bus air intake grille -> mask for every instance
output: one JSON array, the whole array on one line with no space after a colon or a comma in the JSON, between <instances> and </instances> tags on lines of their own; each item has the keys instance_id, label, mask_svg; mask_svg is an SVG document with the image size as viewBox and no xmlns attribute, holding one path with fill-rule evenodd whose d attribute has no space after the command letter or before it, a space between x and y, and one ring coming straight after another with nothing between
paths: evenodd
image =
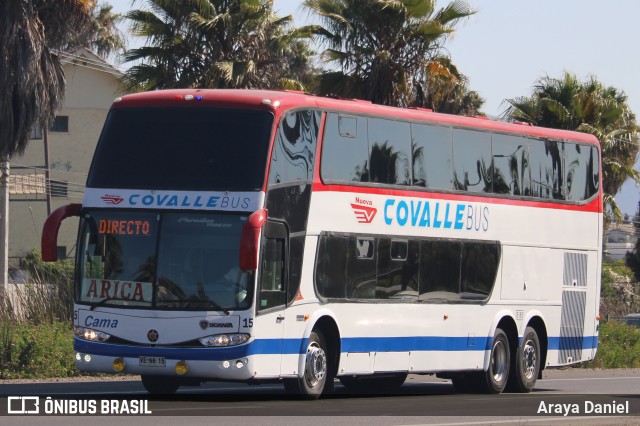
<instances>
[{"instance_id":1,"label":"bus air intake grille","mask_svg":"<svg viewBox=\"0 0 640 426\"><path fill-rule=\"evenodd\" d=\"M568 290L563 292L562 297L562 304L558 360L559 364L565 364L582 359L582 354L584 323L586 299L586 292Z\"/></svg>"}]
</instances>

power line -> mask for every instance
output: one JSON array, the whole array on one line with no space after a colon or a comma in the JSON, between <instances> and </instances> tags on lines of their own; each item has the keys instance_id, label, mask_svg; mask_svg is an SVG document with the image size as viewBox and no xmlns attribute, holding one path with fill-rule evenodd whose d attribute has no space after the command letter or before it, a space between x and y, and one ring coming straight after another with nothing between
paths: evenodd
<instances>
[{"instance_id":1,"label":"power line","mask_svg":"<svg viewBox=\"0 0 640 426\"><path fill-rule=\"evenodd\" d=\"M11 165L12 169L27 169L41 171L46 171L46 167L34 166L30 166L17 164L13 164ZM78 172L65 170L55 169L53 169L49 170L53 173L63 173L82 176L88 176L88 173L82 172Z\"/></svg>"}]
</instances>

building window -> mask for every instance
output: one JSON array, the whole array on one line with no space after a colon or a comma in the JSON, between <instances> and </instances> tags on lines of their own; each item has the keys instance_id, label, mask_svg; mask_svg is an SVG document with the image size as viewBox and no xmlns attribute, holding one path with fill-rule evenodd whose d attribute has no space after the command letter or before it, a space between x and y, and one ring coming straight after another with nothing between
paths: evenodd
<instances>
[{"instance_id":1,"label":"building window","mask_svg":"<svg viewBox=\"0 0 640 426\"><path fill-rule=\"evenodd\" d=\"M40 173L36 173L34 174L18 174L10 175L8 183L9 189L9 193L12 195L44 194L46 193L45 175Z\"/></svg>"},{"instance_id":2,"label":"building window","mask_svg":"<svg viewBox=\"0 0 640 426\"><path fill-rule=\"evenodd\" d=\"M69 117L67 116L56 116L50 128L51 133L52 132L61 132L68 133L69 131Z\"/></svg>"},{"instance_id":3,"label":"building window","mask_svg":"<svg viewBox=\"0 0 640 426\"><path fill-rule=\"evenodd\" d=\"M52 181L50 182L51 188L51 196L54 197L67 197L68 195L68 183L65 181Z\"/></svg>"}]
</instances>

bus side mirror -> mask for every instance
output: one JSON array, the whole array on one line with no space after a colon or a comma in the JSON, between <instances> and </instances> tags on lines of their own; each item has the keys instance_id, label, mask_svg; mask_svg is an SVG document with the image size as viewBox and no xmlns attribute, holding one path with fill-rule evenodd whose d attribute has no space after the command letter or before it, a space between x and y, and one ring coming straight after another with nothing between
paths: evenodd
<instances>
[{"instance_id":1,"label":"bus side mirror","mask_svg":"<svg viewBox=\"0 0 640 426\"><path fill-rule=\"evenodd\" d=\"M248 219L244 224L242 229L240 243L240 253L239 266L242 271L250 270L256 270L258 267L258 255L260 244L260 233L262 228L266 222L268 211L265 209L260 209L250 215Z\"/></svg>"},{"instance_id":2,"label":"bus side mirror","mask_svg":"<svg viewBox=\"0 0 640 426\"><path fill-rule=\"evenodd\" d=\"M42 257L43 261L49 262L57 260L57 239L60 226L65 219L75 216L80 216L82 205L80 204L69 204L60 207L51 213L47 218L44 224L41 241Z\"/></svg>"}]
</instances>

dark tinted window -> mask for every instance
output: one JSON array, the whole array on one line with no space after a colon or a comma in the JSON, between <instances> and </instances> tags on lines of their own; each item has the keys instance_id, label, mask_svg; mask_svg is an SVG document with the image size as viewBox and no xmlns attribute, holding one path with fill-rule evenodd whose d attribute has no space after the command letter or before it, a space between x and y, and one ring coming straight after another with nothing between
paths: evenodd
<instances>
[{"instance_id":1,"label":"dark tinted window","mask_svg":"<svg viewBox=\"0 0 640 426\"><path fill-rule=\"evenodd\" d=\"M454 129L453 136L454 178L454 185L455 189L471 192L492 192L492 178L490 174L492 161L491 156L491 134L487 132L483 132Z\"/></svg>"},{"instance_id":2,"label":"dark tinted window","mask_svg":"<svg viewBox=\"0 0 640 426\"><path fill-rule=\"evenodd\" d=\"M500 245L495 242L464 242L452 240L428 239L399 239L387 237L368 237L322 234L319 240L316 269L316 287L321 297L345 298L349 299L366 300L396 300L449 302L454 301L483 301L488 298L496 279L500 256ZM346 247L347 264L337 256L343 255ZM370 248L375 244L375 252Z\"/></svg>"},{"instance_id":3,"label":"dark tinted window","mask_svg":"<svg viewBox=\"0 0 640 426\"><path fill-rule=\"evenodd\" d=\"M448 190L453 189L452 139L452 130L448 127L412 124L411 128L413 140L412 147L413 161L413 185L423 187Z\"/></svg>"},{"instance_id":4,"label":"dark tinted window","mask_svg":"<svg viewBox=\"0 0 640 426\"><path fill-rule=\"evenodd\" d=\"M461 244L458 242L439 240L427 240L421 242L420 277L420 285L419 290L420 296L420 300L439 299L446 299L444 300L456 299L460 286L460 266Z\"/></svg>"},{"instance_id":5,"label":"dark tinted window","mask_svg":"<svg viewBox=\"0 0 640 426\"><path fill-rule=\"evenodd\" d=\"M211 215L176 213L164 213L159 244L158 265L157 271L158 277L157 302L159 306L179 308L199 308L218 305L225 308L248 308L250 300L248 293L252 275L248 272L239 269L239 248L241 228L244 222L240 216L230 215Z\"/></svg>"},{"instance_id":6,"label":"dark tinted window","mask_svg":"<svg viewBox=\"0 0 640 426\"><path fill-rule=\"evenodd\" d=\"M566 199L572 201L581 201L589 198L595 193L599 183L594 177L594 167L597 167L597 150L590 146L571 143L565 143L565 167L566 175L565 179L566 193ZM594 153L596 154L594 159Z\"/></svg>"},{"instance_id":7,"label":"dark tinted window","mask_svg":"<svg viewBox=\"0 0 640 426\"><path fill-rule=\"evenodd\" d=\"M316 284L319 295L326 298L346 298L346 286L347 254L348 237L344 236L330 235L322 235L319 239L316 267Z\"/></svg>"},{"instance_id":8,"label":"dark tinted window","mask_svg":"<svg viewBox=\"0 0 640 426\"><path fill-rule=\"evenodd\" d=\"M368 181L368 159L369 151L367 137L367 119L363 117L346 116L333 113L328 113L326 120L323 147L321 170L322 178L328 181Z\"/></svg>"},{"instance_id":9,"label":"dark tinted window","mask_svg":"<svg viewBox=\"0 0 640 426\"><path fill-rule=\"evenodd\" d=\"M82 282L78 294L78 301L94 303L107 299L106 304L182 310L187 309L201 310L246 309L251 305L252 295L253 271L240 271L238 266L240 234L245 217L229 215L193 214L182 213L98 212L85 213L82 220L79 252Z\"/></svg>"},{"instance_id":10,"label":"dark tinted window","mask_svg":"<svg viewBox=\"0 0 640 426\"><path fill-rule=\"evenodd\" d=\"M391 240L391 249L390 251L391 259L395 261L403 261L407 260L408 254L408 240Z\"/></svg>"},{"instance_id":11,"label":"dark tinted window","mask_svg":"<svg viewBox=\"0 0 640 426\"><path fill-rule=\"evenodd\" d=\"M292 302L295 298L299 289L300 283L304 250L304 236L297 236L288 239L290 247L289 252L289 273L287 285L287 302Z\"/></svg>"},{"instance_id":12,"label":"dark tinted window","mask_svg":"<svg viewBox=\"0 0 640 426\"><path fill-rule=\"evenodd\" d=\"M417 296L419 265L418 263L419 255L419 244L415 241L409 241L393 240L389 238L378 238L378 249L376 299L401 299L414 298Z\"/></svg>"},{"instance_id":13,"label":"dark tinted window","mask_svg":"<svg viewBox=\"0 0 640 426\"><path fill-rule=\"evenodd\" d=\"M274 184L301 181L311 181L313 177L313 171L320 117L320 113L313 111L299 111L286 114L278 128L273 149L269 175L269 183Z\"/></svg>"},{"instance_id":14,"label":"dark tinted window","mask_svg":"<svg viewBox=\"0 0 640 426\"><path fill-rule=\"evenodd\" d=\"M269 141L273 120L273 115L265 111L221 109L202 107L167 107L163 108L126 108L114 109L110 112L98 145L88 180L88 186L96 187L197 190L259 190L263 186Z\"/></svg>"},{"instance_id":15,"label":"dark tinted window","mask_svg":"<svg viewBox=\"0 0 640 426\"><path fill-rule=\"evenodd\" d=\"M389 299L398 289L401 282L401 263L392 261L390 250L391 242L391 238L377 238L377 252L378 256L377 263L377 274L376 299Z\"/></svg>"},{"instance_id":16,"label":"dark tinted window","mask_svg":"<svg viewBox=\"0 0 640 426\"><path fill-rule=\"evenodd\" d=\"M258 310L263 310L282 305L286 302L285 283L285 239L265 238L263 246L261 272L260 273L260 285L258 295Z\"/></svg>"},{"instance_id":17,"label":"dark tinted window","mask_svg":"<svg viewBox=\"0 0 640 426\"><path fill-rule=\"evenodd\" d=\"M415 300L418 296L420 271L420 242L416 240L410 240L408 241L392 241L391 252L392 256L397 253L394 247L398 248L401 252L406 250L404 257L397 255L392 258L401 263L401 272L400 287L392 297L394 299Z\"/></svg>"},{"instance_id":18,"label":"dark tinted window","mask_svg":"<svg viewBox=\"0 0 640 426\"><path fill-rule=\"evenodd\" d=\"M368 118L370 155L370 182L389 184L409 185L411 181L411 171L410 167L411 155L411 139L409 123L380 119Z\"/></svg>"},{"instance_id":19,"label":"dark tinted window","mask_svg":"<svg viewBox=\"0 0 640 426\"><path fill-rule=\"evenodd\" d=\"M376 279L376 248L374 239L368 237L350 236L349 240L347 270L347 297L355 299L371 299L375 298Z\"/></svg>"},{"instance_id":20,"label":"dark tinted window","mask_svg":"<svg viewBox=\"0 0 640 426\"><path fill-rule=\"evenodd\" d=\"M135 212L96 212L84 214L82 222L80 241L80 255L81 281L77 295L78 301L94 303L113 298L110 304L122 304L149 307L153 299L153 287L156 280L156 250L159 218L156 214Z\"/></svg>"},{"instance_id":21,"label":"dark tinted window","mask_svg":"<svg viewBox=\"0 0 640 426\"><path fill-rule=\"evenodd\" d=\"M460 299L477 299L484 300L488 297L495 281L499 259L499 246L495 243L489 243L476 242L472 243L464 243L462 246L461 282Z\"/></svg>"},{"instance_id":22,"label":"dark tinted window","mask_svg":"<svg viewBox=\"0 0 640 426\"><path fill-rule=\"evenodd\" d=\"M492 141L492 151L494 168L493 171L493 193L506 194L521 196L529 196L531 191L530 186L529 161L528 146L529 141L527 138L509 135L497 134L493 134Z\"/></svg>"},{"instance_id":23,"label":"dark tinted window","mask_svg":"<svg viewBox=\"0 0 640 426\"><path fill-rule=\"evenodd\" d=\"M534 197L556 199L564 199L564 187L563 183L564 179L560 146L561 142L546 140L532 140L530 142L530 164L531 170L532 192Z\"/></svg>"},{"instance_id":24,"label":"dark tinted window","mask_svg":"<svg viewBox=\"0 0 640 426\"><path fill-rule=\"evenodd\" d=\"M587 168L586 172L587 176L587 197L589 198L593 196L598 192L599 188L600 171L599 168L599 153L597 147L591 147L589 160L587 164Z\"/></svg>"}]
</instances>

